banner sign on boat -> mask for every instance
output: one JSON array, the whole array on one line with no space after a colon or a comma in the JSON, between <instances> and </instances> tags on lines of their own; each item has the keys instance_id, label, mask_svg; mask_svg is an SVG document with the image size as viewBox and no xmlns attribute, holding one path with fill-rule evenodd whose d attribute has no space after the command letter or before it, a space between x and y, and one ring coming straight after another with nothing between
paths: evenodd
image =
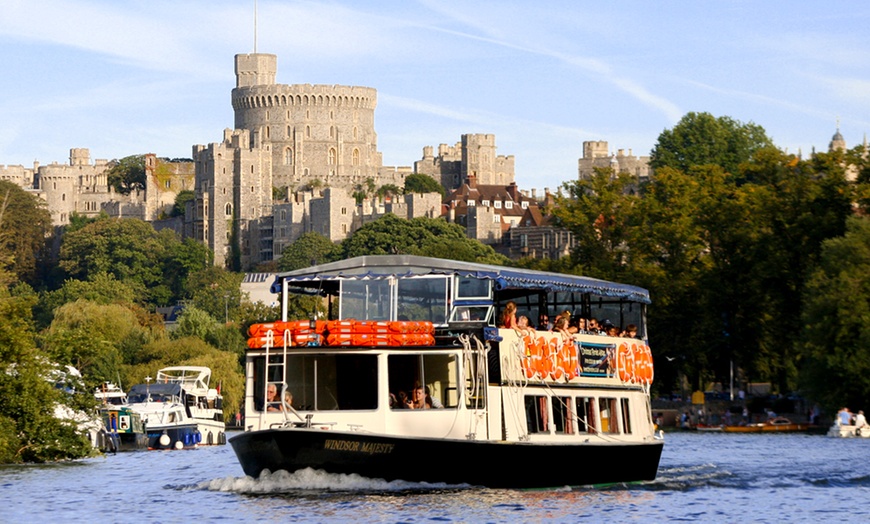
<instances>
[{"instance_id":1,"label":"banner sign on boat","mask_svg":"<svg viewBox=\"0 0 870 524\"><path fill-rule=\"evenodd\" d=\"M616 346L613 344L598 344L575 341L580 365L580 375L590 377L604 377L608 376L608 369L609 357L615 350Z\"/></svg>"}]
</instances>

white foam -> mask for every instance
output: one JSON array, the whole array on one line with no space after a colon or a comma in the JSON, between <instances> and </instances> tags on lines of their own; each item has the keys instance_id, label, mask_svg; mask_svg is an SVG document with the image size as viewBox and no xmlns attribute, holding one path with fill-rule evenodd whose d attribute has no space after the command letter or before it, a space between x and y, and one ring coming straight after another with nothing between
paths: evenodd
<instances>
[{"instance_id":1,"label":"white foam","mask_svg":"<svg viewBox=\"0 0 870 524\"><path fill-rule=\"evenodd\" d=\"M302 490L355 491L392 491L423 490L468 487L436 483L393 481L388 481L381 479L372 479L353 474L333 474L318 470L308 468L291 473L281 470L273 473L265 469L257 479L249 476L221 478L202 483L199 487L206 490L253 494L276 493L283 493Z\"/></svg>"}]
</instances>

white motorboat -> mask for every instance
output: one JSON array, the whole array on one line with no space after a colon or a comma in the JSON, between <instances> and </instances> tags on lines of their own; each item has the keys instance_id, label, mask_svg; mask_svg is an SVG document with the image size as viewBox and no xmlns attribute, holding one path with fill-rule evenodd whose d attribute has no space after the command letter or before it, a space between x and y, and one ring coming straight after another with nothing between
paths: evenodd
<instances>
[{"instance_id":1,"label":"white motorboat","mask_svg":"<svg viewBox=\"0 0 870 524\"><path fill-rule=\"evenodd\" d=\"M197 422L198 429L202 437L201 444L210 445L226 444L226 428L223 412L223 398L218 388L210 387L211 370L207 367L199 366L175 366L160 369L157 374L156 383L161 384L178 384L183 391L185 404L188 408L188 416Z\"/></svg>"},{"instance_id":2,"label":"white motorboat","mask_svg":"<svg viewBox=\"0 0 870 524\"><path fill-rule=\"evenodd\" d=\"M855 437L870 438L870 425L865 425L861 427L854 425L842 425L836 422L829 428L827 435L830 437L849 438Z\"/></svg>"},{"instance_id":3,"label":"white motorboat","mask_svg":"<svg viewBox=\"0 0 870 524\"><path fill-rule=\"evenodd\" d=\"M198 429L198 422L190 416L188 407L185 402L184 392L179 384L175 383L152 384L146 378L146 383L133 386L128 394L128 407L141 416L148 438L148 449L173 449L194 448L201 442L202 436Z\"/></svg>"}]
</instances>

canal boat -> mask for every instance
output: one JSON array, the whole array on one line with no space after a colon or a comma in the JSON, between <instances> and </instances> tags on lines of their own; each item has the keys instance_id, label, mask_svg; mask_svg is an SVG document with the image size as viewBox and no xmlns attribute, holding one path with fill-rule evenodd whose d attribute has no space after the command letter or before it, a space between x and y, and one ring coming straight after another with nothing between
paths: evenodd
<instances>
[{"instance_id":1,"label":"canal boat","mask_svg":"<svg viewBox=\"0 0 870 524\"><path fill-rule=\"evenodd\" d=\"M157 384L178 384L182 389L184 402L187 408L188 416L196 421L198 430L201 436L201 445L221 445L226 443L226 426L223 413L223 398L220 391L220 387L214 388L210 387L211 372L210 368L202 366L173 366L158 370L156 380Z\"/></svg>"},{"instance_id":2,"label":"canal boat","mask_svg":"<svg viewBox=\"0 0 870 524\"><path fill-rule=\"evenodd\" d=\"M653 377L652 357L646 337L646 306L651 302L644 288L585 277L405 255L361 256L277 275L271 289L281 297L282 320L250 326L246 360L245 430L229 440L244 472L251 477L280 470L292 472L307 468L371 478L511 488L537 488L598 485L655 480L663 445L663 433L657 433L651 415L649 390ZM515 307L517 316L534 319L563 312L637 328L638 338L580 332L572 334L542 330L499 327L498 316ZM298 321L288 320L288 302L294 293L322 296L327 317Z\"/></svg>"}]
</instances>

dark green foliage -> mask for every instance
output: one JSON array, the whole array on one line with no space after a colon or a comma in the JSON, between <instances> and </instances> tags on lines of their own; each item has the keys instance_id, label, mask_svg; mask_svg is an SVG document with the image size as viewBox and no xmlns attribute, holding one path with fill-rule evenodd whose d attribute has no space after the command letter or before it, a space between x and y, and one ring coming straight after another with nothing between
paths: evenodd
<instances>
[{"instance_id":1,"label":"dark green foliage","mask_svg":"<svg viewBox=\"0 0 870 524\"><path fill-rule=\"evenodd\" d=\"M175 199L174 205L172 211L171 216L176 217L184 217L187 203L195 200L195 193L191 190L183 190L178 193Z\"/></svg>"},{"instance_id":2,"label":"dark green foliage","mask_svg":"<svg viewBox=\"0 0 870 524\"><path fill-rule=\"evenodd\" d=\"M34 284L37 273L37 264L43 259L46 252L45 238L51 228L51 218L43 201L36 196L28 193L12 182L0 180L0 285L7 285L16 280L22 280Z\"/></svg>"},{"instance_id":3,"label":"dark green foliage","mask_svg":"<svg viewBox=\"0 0 870 524\"><path fill-rule=\"evenodd\" d=\"M762 127L752 123L745 124L725 116L717 118L708 113L699 113L689 112L673 128L662 132L651 154L650 164L655 170L666 166L686 172L695 166L712 165L720 166L728 173L735 174L739 172L739 165L752 159L756 151L773 145Z\"/></svg>"},{"instance_id":4,"label":"dark green foliage","mask_svg":"<svg viewBox=\"0 0 870 524\"><path fill-rule=\"evenodd\" d=\"M340 247L321 234L314 232L304 234L284 249L278 263L278 271L290 271L337 260L341 252Z\"/></svg>"},{"instance_id":5,"label":"dark green foliage","mask_svg":"<svg viewBox=\"0 0 870 524\"><path fill-rule=\"evenodd\" d=\"M118 160L114 160L107 174L108 180L108 184L118 192L125 195L138 190L144 190L146 184L145 159L145 155L132 155Z\"/></svg>"},{"instance_id":6,"label":"dark green foliage","mask_svg":"<svg viewBox=\"0 0 870 524\"><path fill-rule=\"evenodd\" d=\"M409 175L405 178L404 191L405 194L416 193L420 194L433 192L438 193L443 197L445 196L445 189L440 183L430 176L423 174L414 173Z\"/></svg>"}]
</instances>

